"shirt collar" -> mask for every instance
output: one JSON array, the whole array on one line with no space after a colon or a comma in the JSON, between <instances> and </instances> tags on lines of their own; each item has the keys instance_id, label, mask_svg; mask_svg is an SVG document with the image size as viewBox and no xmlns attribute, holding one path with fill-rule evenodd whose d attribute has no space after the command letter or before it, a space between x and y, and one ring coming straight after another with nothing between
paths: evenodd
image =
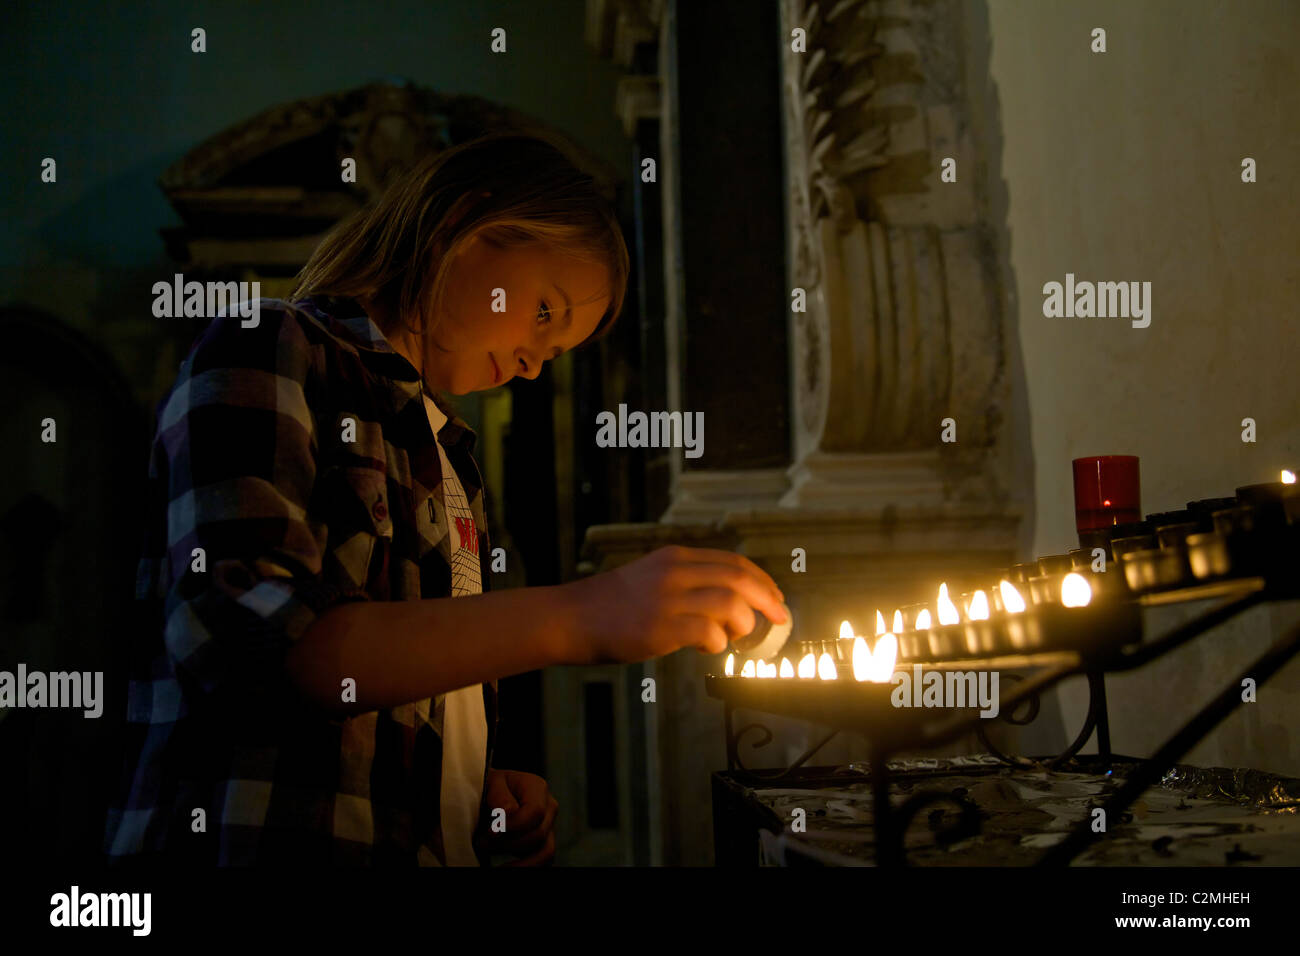
<instances>
[{"instance_id":1,"label":"shirt collar","mask_svg":"<svg viewBox=\"0 0 1300 956\"><path fill-rule=\"evenodd\" d=\"M448 401L438 393L421 388L419 373L403 356L394 349L382 331L354 299L349 298L317 295L294 301L292 306L316 319L332 337L355 349L370 368L378 374L393 381L394 390L400 397L397 403L399 408L411 399L419 399L424 415L422 393L426 392L447 419L437 437L446 445L464 445L466 451L472 451L478 435L455 411Z\"/></svg>"}]
</instances>

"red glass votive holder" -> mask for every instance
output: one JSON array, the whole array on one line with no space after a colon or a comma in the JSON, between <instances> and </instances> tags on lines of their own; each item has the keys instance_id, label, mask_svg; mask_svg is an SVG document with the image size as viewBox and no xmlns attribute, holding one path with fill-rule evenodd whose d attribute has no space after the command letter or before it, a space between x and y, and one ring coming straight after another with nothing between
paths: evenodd
<instances>
[{"instance_id":1,"label":"red glass votive holder","mask_svg":"<svg viewBox=\"0 0 1300 956\"><path fill-rule=\"evenodd\" d=\"M1072 463L1077 531L1081 533L1141 520L1139 460L1136 456L1107 455L1074 459Z\"/></svg>"}]
</instances>

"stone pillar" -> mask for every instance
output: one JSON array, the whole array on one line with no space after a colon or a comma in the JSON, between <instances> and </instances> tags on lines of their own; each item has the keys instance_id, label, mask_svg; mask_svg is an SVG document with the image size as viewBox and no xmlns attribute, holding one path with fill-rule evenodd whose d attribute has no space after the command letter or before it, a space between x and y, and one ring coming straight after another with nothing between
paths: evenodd
<instances>
[{"instance_id":1,"label":"stone pillar","mask_svg":"<svg viewBox=\"0 0 1300 956\"><path fill-rule=\"evenodd\" d=\"M627 2L659 25L663 147L659 165L663 205L668 409L706 410L706 453L700 463L675 466L671 505L658 524L590 528L585 549L594 570L611 568L667 543L727 548L748 555L778 579L795 613L795 639L833 637L845 617L869 634L875 612L933 598L940 580L959 591L982 573L1015 561L1022 503L1006 427L1010 394L1007 317L981 190L986 148L963 81L968 43L960 5L952 0L850 0L829 5L780 0L724 22L705 4ZM721 665L688 650L646 666L658 683L659 702L651 713L649 784L663 815L656 836L664 863L702 863L710 860L709 774L723 765L722 706L703 694L703 677ZM744 754L749 766L787 765L819 729L763 716L776 738L763 752ZM779 340L789 383L789 433L778 441L769 349ZM747 164L781 169L785 216L760 213L770 196ZM773 89L761 88L761 70L735 61L733 43L780 61ZM864 742L843 735L812 760L822 765L866 757ZM762 224L784 220L784 249L764 252ZM760 78L747 106L737 105L734 82L744 74ZM753 243L731 241L737 221L756 231ZM956 183L940 181L944 158L956 160ZM731 366L715 369L723 342L732 341ZM940 441L944 418L954 419L956 442ZM731 298L753 299L757 291L763 305L738 311ZM795 548L806 554L806 571L791 568ZM775 133L774 156L759 156Z\"/></svg>"},{"instance_id":2,"label":"stone pillar","mask_svg":"<svg viewBox=\"0 0 1300 956\"><path fill-rule=\"evenodd\" d=\"M1002 512L1011 492L1002 429L1009 397L999 275L976 203L980 153L972 135L961 77L960 21L955 3L855 0L828 6L781 0L791 285L807 291L807 311L794 313L795 459L786 506L938 509L954 500L989 514ZM952 417L957 441L941 442L941 421ZM940 181L944 160L955 160L955 182ZM792 33L807 45L797 50Z\"/></svg>"}]
</instances>

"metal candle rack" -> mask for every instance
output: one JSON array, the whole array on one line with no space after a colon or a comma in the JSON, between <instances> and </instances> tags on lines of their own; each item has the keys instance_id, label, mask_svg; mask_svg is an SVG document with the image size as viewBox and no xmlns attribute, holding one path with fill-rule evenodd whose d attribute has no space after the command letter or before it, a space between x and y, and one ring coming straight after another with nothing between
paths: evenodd
<instances>
[{"instance_id":1,"label":"metal candle rack","mask_svg":"<svg viewBox=\"0 0 1300 956\"><path fill-rule=\"evenodd\" d=\"M1300 495L1295 484L1276 483L1239 488L1235 497L1190 502L1185 510L1148 515L1145 521L1080 534L1080 550L1008 569L1001 578L1029 586L1035 597L1049 599L1068 570L1088 576L1095 598L1085 607L1064 607L1056 600L1040 600L1019 613L997 612L989 618L909 632L900 637L900 665L923 664L928 671L1031 670L1000 697L1000 719L1022 726L1037 717L1040 695L1072 675L1087 677L1090 703L1080 733L1062 753L1038 761L1004 754L987 739L984 720L975 710L892 706L893 684L799 678L707 677L706 693L724 702L728 770L757 784L779 780L800 767L842 730L858 733L868 740L877 863L884 866L904 864L903 837L916 813L939 802L958 806L959 821L936 836L947 843L979 833L979 814L974 805L947 791L918 791L896 807L889 800L889 758L909 749L936 747L974 731L992 754L1013 767L1056 768L1077 754L1096 731L1100 761L1107 767L1112 760L1104 676L1141 667L1258 604L1300 598ZM1146 760L1141 761L1102 805L1108 819L1115 819L1241 703L1241 685L1247 677L1261 685L1300 650L1300 628L1295 628L1249 665ZM753 730L764 735L752 745L760 748L773 739L770 729L755 721L736 728L735 712L742 708L811 721L831 729L786 769L749 771L740 761L739 740ZM1141 607L1218 598L1217 605L1165 634L1149 638L1144 632ZM1040 859L1040 865L1066 865L1097 838L1088 817ZM1105 555L1107 572L1091 572L1095 548Z\"/></svg>"}]
</instances>

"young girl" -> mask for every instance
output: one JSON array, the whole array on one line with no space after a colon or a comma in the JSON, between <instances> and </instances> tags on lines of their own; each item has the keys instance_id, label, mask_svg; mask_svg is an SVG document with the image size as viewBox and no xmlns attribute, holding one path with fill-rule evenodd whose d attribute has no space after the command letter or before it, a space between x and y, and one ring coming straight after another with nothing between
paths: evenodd
<instances>
[{"instance_id":1,"label":"young girl","mask_svg":"<svg viewBox=\"0 0 1300 956\"><path fill-rule=\"evenodd\" d=\"M289 302L262 299L256 325L218 317L197 342L160 411L150 470L152 507L137 593L141 617L129 691L127 764L120 803L110 811L105 847L112 862L152 858L208 864L474 865L499 852L531 865L552 860L556 804L541 777L492 768L498 678L557 664L640 661L691 646L713 654L755 626L753 607L782 622L781 595L773 580L749 560L725 551L666 547L613 571L564 585L491 592L482 479L471 453L476 436L438 395L496 388L516 375L535 379L543 362L604 335L622 308L629 260L615 217L592 184L553 143L527 134L496 134L435 154L402 177L379 201L335 228L311 257ZM505 833L489 825L504 810Z\"/></svg>"}]
</instances>

